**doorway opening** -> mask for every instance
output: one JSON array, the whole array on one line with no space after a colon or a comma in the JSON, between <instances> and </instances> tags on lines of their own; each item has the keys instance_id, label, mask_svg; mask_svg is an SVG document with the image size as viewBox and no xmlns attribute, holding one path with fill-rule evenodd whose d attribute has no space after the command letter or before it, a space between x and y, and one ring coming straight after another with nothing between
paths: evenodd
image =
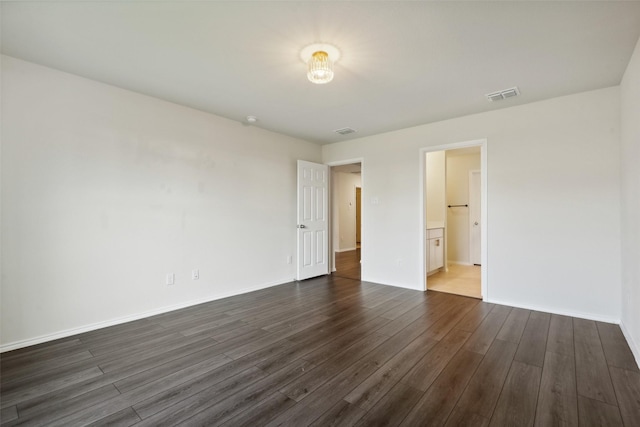
<instances>
[{"instance_id":1,"label":"doorway opening","mask_svg":"<svg viewBox=\"0 0 640 427\"><path fill-rule=\"evenodd\" d=\"M462 295L477 298L487 299L486 267L486 141L473 141L468 143L446 145L423 150L423 171L424 271L425 289Z\"/></svg>"},{"instance_id":2,"label":"doorway opening","mask_svg":"<svg viewBox=\"0 0 640 427\"><path fill-rule=\"evenodd\" d=\"M331 175L332 189L331 193L332 211L332 232L333 276L342 277L357 280L361 280L362 217L362 162L355 162L331 167Z\"/></svg>"}]
</instances>

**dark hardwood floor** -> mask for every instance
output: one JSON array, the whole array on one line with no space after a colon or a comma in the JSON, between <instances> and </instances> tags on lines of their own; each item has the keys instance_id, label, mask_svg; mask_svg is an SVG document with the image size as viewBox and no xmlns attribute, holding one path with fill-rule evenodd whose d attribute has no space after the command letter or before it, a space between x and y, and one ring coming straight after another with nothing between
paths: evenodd
<instances>
[{"instance_id":1,"label":"dark hardwood floor","mask_svg":"<svg viewBox=\"0 0 640 427\"><path fill-rule=\"evenodd\" d=\"M360 262L361 252L361 248L356 248L358 249L342 252L336 252L335 257L335 264L336 270L333 274L334 276L348 278L356 280L361 280L361 266Z\"/></svg>"},{"instance_id":2,"label":"dark hardwood floor","mask_svg":"<svg viewBox=\"0 0 640 427\"><path fill-rule=\"evenodd\" d=\"M2 354L1 359L2 425L74 426L79 425L131 425L320 426L339 425L378 426L464 426L597 426L640 426L640 372L618 326L492 304L450 294L406 290L331 276L270 288Z\"/></svg>"}]
</instances>

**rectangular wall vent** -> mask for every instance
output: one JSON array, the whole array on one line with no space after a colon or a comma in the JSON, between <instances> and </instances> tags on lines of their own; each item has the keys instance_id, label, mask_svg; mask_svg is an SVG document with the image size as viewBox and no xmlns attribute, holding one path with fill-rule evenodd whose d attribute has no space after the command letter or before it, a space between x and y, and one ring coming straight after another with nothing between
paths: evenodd
<instances>
[{"instance_id":1,"label":"rectangular wall vent","mask_svg":"<svg viewBox=\"0 0 640 427\"><path fill-rule=\"evenodd\" d=\"M486 95L487 99L492 102L518 96L520 93L518 87L511 88L491 93Z\"/></svg>"},{"instance_id":2,"label":"rectangular wall vent","mask_svg":"<svg viewBox=\"0 0 640 427\"><path fill-rule=\"evenodd\" d=\"M335 132L342 135L346 135L349 134L354 133L357 131L353 129L348 127L344 128L338 129L333 132Z\"/></svg>"}]
</instances>

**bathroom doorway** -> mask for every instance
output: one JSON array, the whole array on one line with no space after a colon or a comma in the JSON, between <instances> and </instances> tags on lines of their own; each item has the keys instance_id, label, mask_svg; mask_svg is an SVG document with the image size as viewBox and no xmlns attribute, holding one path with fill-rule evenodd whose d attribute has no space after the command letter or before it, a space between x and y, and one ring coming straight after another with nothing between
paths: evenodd
<instances>
[{"instance_id":1,"label":"bathroom doorway","mask_svg":"<svg viewBox=\"0 0 640 427\"><path fill-rule=\"evenodd\" d=\"M486 195L482 194L485 184L484 156L483 143L463 146L456 144L437 150L424 150L424 183L425 289L462 295L477 298L486 298L486 265L482 265L486 235L483 229L487 221L484 217Z\"/></svg>"}]
</instances>

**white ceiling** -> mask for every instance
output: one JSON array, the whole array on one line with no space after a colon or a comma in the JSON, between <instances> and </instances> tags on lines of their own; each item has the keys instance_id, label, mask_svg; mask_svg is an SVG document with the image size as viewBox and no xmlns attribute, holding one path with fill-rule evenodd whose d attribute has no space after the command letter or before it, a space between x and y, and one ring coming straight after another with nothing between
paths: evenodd
<instances>
[{"instance_id":1,"label":"white ceiling","mask_svg":"<svg viewBox=\"0 0 640 427\"><path fill-rule=\"evenodd\" d=\"M640 33L640 1L549 1L447 2L395 1L252 1L84 2L80 1L6 2L2 2L2 53L240 121L250 114L260 118L256 126L323 144L355 138L455 117L619 84ZM307 44L316 42L331 43L339 47L343 58L336 64L334 81L326 85L315 85L306 80L306 70L298 55ZM522 96L495 103L486 101L484 94L514 86L519 86ZM348 126L359 132L344 137L332 131Z\"/></svg>"}]
</instances>

